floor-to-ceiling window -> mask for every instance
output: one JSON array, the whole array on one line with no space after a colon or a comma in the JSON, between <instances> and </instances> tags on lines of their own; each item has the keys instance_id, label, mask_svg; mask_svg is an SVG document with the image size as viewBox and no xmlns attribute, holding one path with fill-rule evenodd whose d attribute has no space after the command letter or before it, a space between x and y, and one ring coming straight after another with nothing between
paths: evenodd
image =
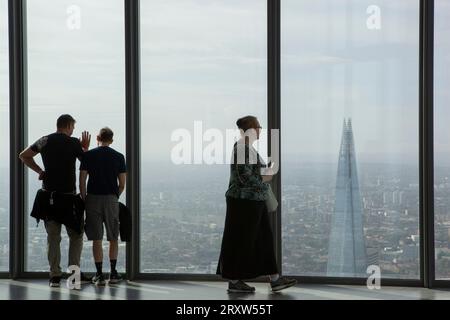
<instances>
[{"instance_id":1,"label":"floor-to-ceiling window","mask_svg":"<svg viewBox=\"0 0 450 320\"><path fill-rule=\"evenodd\" d=\"M0 271L7 271L9 268L9 92L8 37L8 0L0 0Z\"/></svg>"},{"instance_id":2,"label":"floor-to-ceiling window","mask_svg":"<svg viewBox=\"0 0 450 320\"><path fill-rule=\"evenodd\" d=\"M228 0L208 1L147 0L141 2L141 151L141 168L140 271L146 273L192 273L209 274L216 273L225 216L225 192L228 186L229 172L229 160L235 136L236 120L241 116L254 115L258 117L263 127L267 129L267 88L267 17L266 0Z\"/></svg>"},{"instance_id":3,"label":"floor-to-ceiling window","mask_svg":"<svg viewBox=\"0 0 450 320\"><path fill-rule=\"evenodd\" d=\"M450 25L450 2L443 0L435 0L435 43L434 50L435 54L434 83L434 135L435 161L434 190L435 236L435 273L436 279L450 279L450 128L449 124L450 114L450 92L448 88L450 84L450 76L448 71L450 66L450 41L449 37Z\"/></svg>"},{"instance_id":4,"label":"floor-to-ceiling window","mask_svg":"<svg viewBox=\"0 0 450 320\"><path fill-rule=\"evenodd\" d=\"M282 124L282 272L291 275L365 277L367 265L379 266L383 278L419 278L419 179L418 174L419 0L381 0L376 3L364 0L328 0L308 1L282 0L282 93L281 106ZM141 146L140 271L147 273L215 273L223 228L229 169L229 152L237 132L227 133L225 129L235 129L236 118L250 114L258 116L263 126L267 128L267 31L266 0L206 0L184 1L166 0L142 0L141 5ZM82 1L27 0L28 109L27 130L28 143L54 131L57 115L70 112L77 120L75 136L88 129L93 135L91 147L96 147L95 135L102 126L110 126L115 132L114 148L125 153L124 66L124 16L122 0ZM450 170L446 120L448 44L447 36L449 4L444 0L435 0L435 219L436 279L448 279L450 274L450 222L446 195ZM7 0L0 0L0 150L0 225L0 271L8 270L9 236L9 119ZM40 185L35 174L29 171L27 192L26 271L47 271L46 236L42 223L38 226L28 215L36 191ZM93 270L91 243L85 242L82 269ZM67 236L63 230L62 267L67 263ZM123 272L125 262L125 245L121 242L119 264Z\"/></svg>"},{"instance_id":5,"label":"floor-to-ceiling window","mask_svg":"<svg viewBox=\"0 0 450 320\"><path fill-rule=\"evenodd\" d=\"M27 7L28 106L28 143L31 144L42 136L56 131L56 120L59 115L69 113L77 120L74 137L80 137L82 131L87 130L92 134L91 149L97 146L96 137L100 128L108 125L114 132L114 142L111 146L120 152L125 153L125 116L124 5L123 0L99 0L95 1L81 0L27 0ZM46 254L46 233L42 221L37 227L34 219L27 218L28 223L26 231L26 271L45 271L49 269ZM83 251L81 265L82 271L95 270L92 255L92 242L85 241ZM28 214L37 190L40 186L37 175L29 170L28 179ZM61 245L61 267L65 270L67 266L68 240L66 232L63 227L63 239ZM125 266L125 243L119 242L118 270L123 271ZM107 245L105 240L104 245L104 261L106 272L109 267ZM77 173L79 164L77 160Z\"/></svg>"},{"instance_id":6,"label":"floor-to-ceiling window","mask_svg":"<svg viewBox=\"0 0 450 320\"><path fill-rule=\"evenodd\" d=\"M281 64L282 164L282 265L284 274L295 275L345 277L367 277L367 266L374 266L371 273L379 267L382 278L419 278L419 161L418 108L419 18L419 1L403 0L382 0L377 2L361 0L328 0L310 1L282 0Z\"/></svg>"}]
</instances>

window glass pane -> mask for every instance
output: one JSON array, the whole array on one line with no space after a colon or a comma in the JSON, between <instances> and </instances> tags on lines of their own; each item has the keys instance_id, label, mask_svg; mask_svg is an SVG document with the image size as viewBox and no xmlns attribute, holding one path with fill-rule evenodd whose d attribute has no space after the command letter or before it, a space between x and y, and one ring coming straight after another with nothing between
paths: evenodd
<instances>
[{"instance_id":1,"label":"window glass pane","mask_svg":"<svg viewBox=\"0 0 450 320\"><path fill-rule=\"evenodd\" d=\"M450 115L449 109L450 97L448 87L450 83L450 76L448 71L450 60L450 40L448 36L450 29L450 2L443 0L435 0L435 40L434 50L435 54L434 59L435 66L434 73L434 130L435 166L434 188L435 236L435 267L436 279L450 279L450 181L450 132L448 122Z\"/></svg>"},{"instance_id":2,"label":"window glass pane","mask_svg":"<svg viewBox=\"0 0 450 320\"><path fill-rule=\"evenodd\" d=\"M56 131L56 120L62 114L70 114L77 120L73 137L80 137L82 131L87 130L92 134L91 148L95 148L97 144L96 137L101 127L108 126L114 131L114 142L111 147L122 153L125 153L125 127L124 16L123 0L72 1L62 0L55 1L47 0L28 0L27 4L28 78L28 142L31 144L41 137ZM36 192L41 186L36 173L28 170L28 222L26 245L26 271L49 271L46 251L47 235L42 221L36 228L36 221L29 214ZM81 264L82 271L95 271L92 254L92 243L84 237L84 245ZM68 235L63 227L61 247L61 267L65 272L68 262ZM123 271L125 267L125 243L119 242L118 269ZM104 269L109 272L108 246L105 240L104 245ZM42 166L41 157L37 156L38 163ZM79 164L77 160L76 171L78 172Z\"/></svg>"},{"instance_id":3,"label":"window glass pane","mask_svg":"<svg viewBox=\"0 0 450 320\"><path fill-rule=\"evenodd\" d=\"M8 0L0 0L0 148L0 236L0 271L9 271L9 265L9 204L10 200L9 195L9 87L8 30Z\"/></svg>"},{"instance_id":4,"label":"window glass pane","mask_svg":"<svg viewBox=\"0 0 450 320\"><path fill-rule=\"evenodd\" d=\"M208 130L216 128L221 136L215 141L223 141L222 163L229 160L234 140L226 139L225 129L234 130L237 118L251 114L258 117L263 127L266 128L267 28L266 0L220 0L216 1L202 0L189 1L167 0L141 0L141 72L142 80L141 129L142 170L141 181L141 271L151 273L215 273L219 256L225 215L225 193L228 187L229 164L208 164L202 156L202 150L206 152L211 142L207 140ZM181 141L171 141L172 134L178 129L186 129L191 140L188 156L194 164L177 165L171 160L172 151Z\"/></svg>"},{"instance_id":5,"label":"window glass pane","mask_svg":"<svg viewBox=\"0 0 450 320\"><path fill-rule=\"evenodd\" d=\"M293 275L349 277L367 277L367 267L371 265L379 267L383 278L419 278L419 224L418 123L419 1L403 0L382 0L377 2L361 0L328 0L310 1L282 0L282 7L282 154L282 262L284 274Z\"/></svg>"}]
</instances>

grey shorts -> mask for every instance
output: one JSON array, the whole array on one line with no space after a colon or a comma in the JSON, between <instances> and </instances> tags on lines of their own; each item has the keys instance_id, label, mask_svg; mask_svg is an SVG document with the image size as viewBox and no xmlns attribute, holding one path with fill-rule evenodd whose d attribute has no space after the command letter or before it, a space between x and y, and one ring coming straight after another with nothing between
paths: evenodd
<instances>
[{"instance_id":1,"label":"grey shorts","mask_svg":"<svg viewBox=\"0 0 450 320\"><path fill-rule=\"evenodd\" d=\"M86 215L85 233L86 233L88 240L103 240L103 224L105 225L107 237L107 241L118 240L119 232L119 204L117 196L113 195L87 195L85 203Z\"/></svg>"}]
</instances>

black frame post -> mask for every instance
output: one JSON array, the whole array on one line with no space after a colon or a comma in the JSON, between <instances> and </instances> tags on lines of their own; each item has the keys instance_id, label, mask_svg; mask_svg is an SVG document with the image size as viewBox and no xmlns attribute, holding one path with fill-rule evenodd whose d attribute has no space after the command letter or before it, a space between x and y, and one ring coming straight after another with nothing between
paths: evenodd
<instances>
[{"instance_id":1,"label":"black frame post","mask_svg":"<svg viewBox=\"0 0 450 320\"><path fill-rule=\"evenodd\" d=\"M24 212L25 208L25 193L26 179L24 167L18 157L19 153L23 150L26 144L27 96L27 80L26 76L27 72L26 57L26 4L25 0L9 0L8 4L9 46L9 66L10 88L10 262L10 274L11 278L16 279L21 276L24 271L25 254L24 245L25 216Z\"/></svg>"},{"instance_id":2,"label":"black frame post","mask_svg":"<svg viewBox=\"0 0 450 320\"><path fill-rule=\"evenodd\" d=\"M280 81L281 77L281 10L281 0L267 0L267 19L268 23L267 28L267 51L268 55L267 70L268 118L268 152L273 159L273 152L271 142L271 137L270 133L271 129L281 129L281 85ZM278 268L280 273L282 272L282 241L281 192L281 131L278 140L279 151L278 164L278 172L274 177L271 184L273 191L277 197L279 204L275 217L272 216L272 225L274 237Z\"/></svg>"},{"instance_id":3,"label":"black frame post","mask_svg":"<svg viewBox=\"0 0 450 320\"><path fill-rule=\"evenodd\" d=\"M125 10L125 23L126 91L126 154L128 171L127 186L127 205L131 212L132 216L132 242L127 244L127 259L126 266L128 279L133 280L139 272L140 258L140 162L140 35L139 0L124 0Z\"/></svg>"},{"instance_id":4,"label":"black frame post","mask_svg":"<svg viewBox=\"0 0 450 320\"><path fill-rule=\"evenodd\" d=\"M420 46L419 79L419 99L420 109L419 113L420 151L420 200L421 212L420 219L421 259L421 276L424 287L432 288L435 280L435 268L434 219L434 169L433 106L434 58L434 0L420 0Z\"/></svg>"}]
</instances>

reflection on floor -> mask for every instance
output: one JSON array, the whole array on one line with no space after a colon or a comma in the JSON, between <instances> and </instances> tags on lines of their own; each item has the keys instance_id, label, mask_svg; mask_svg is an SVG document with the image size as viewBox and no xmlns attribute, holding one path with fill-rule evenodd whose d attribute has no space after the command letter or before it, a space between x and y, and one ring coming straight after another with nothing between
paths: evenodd
<instances>
[{"instance_id":1,"label":"reflection on floor","mask_svg":"<svg viewBox=\"0 0 450 320\"><path fill-rule=\"evenodd\" d=\"M437 289L394 287L385 286L378 290L370 290L363 286L323 285L301 284L280 293L273 293L269 291L269 286L264 283L252 283L256 288L256 294L227 294L226 290L227 286L225 282L162 281L149 281L125 282L112 286L99 287L89 284L84 284L80 290L70 290L65 286L65 282L61 282L61 288L49 288L47 280L0 280L0 300L22 300L26 299L37 300L87 300L94 300L98 299L105 300L226 300L230 299L269 300L320 300L324 299L329 300L385 300L434 299L443 299L450 300L450 289Z\"/></svg>"}]
</instances>

